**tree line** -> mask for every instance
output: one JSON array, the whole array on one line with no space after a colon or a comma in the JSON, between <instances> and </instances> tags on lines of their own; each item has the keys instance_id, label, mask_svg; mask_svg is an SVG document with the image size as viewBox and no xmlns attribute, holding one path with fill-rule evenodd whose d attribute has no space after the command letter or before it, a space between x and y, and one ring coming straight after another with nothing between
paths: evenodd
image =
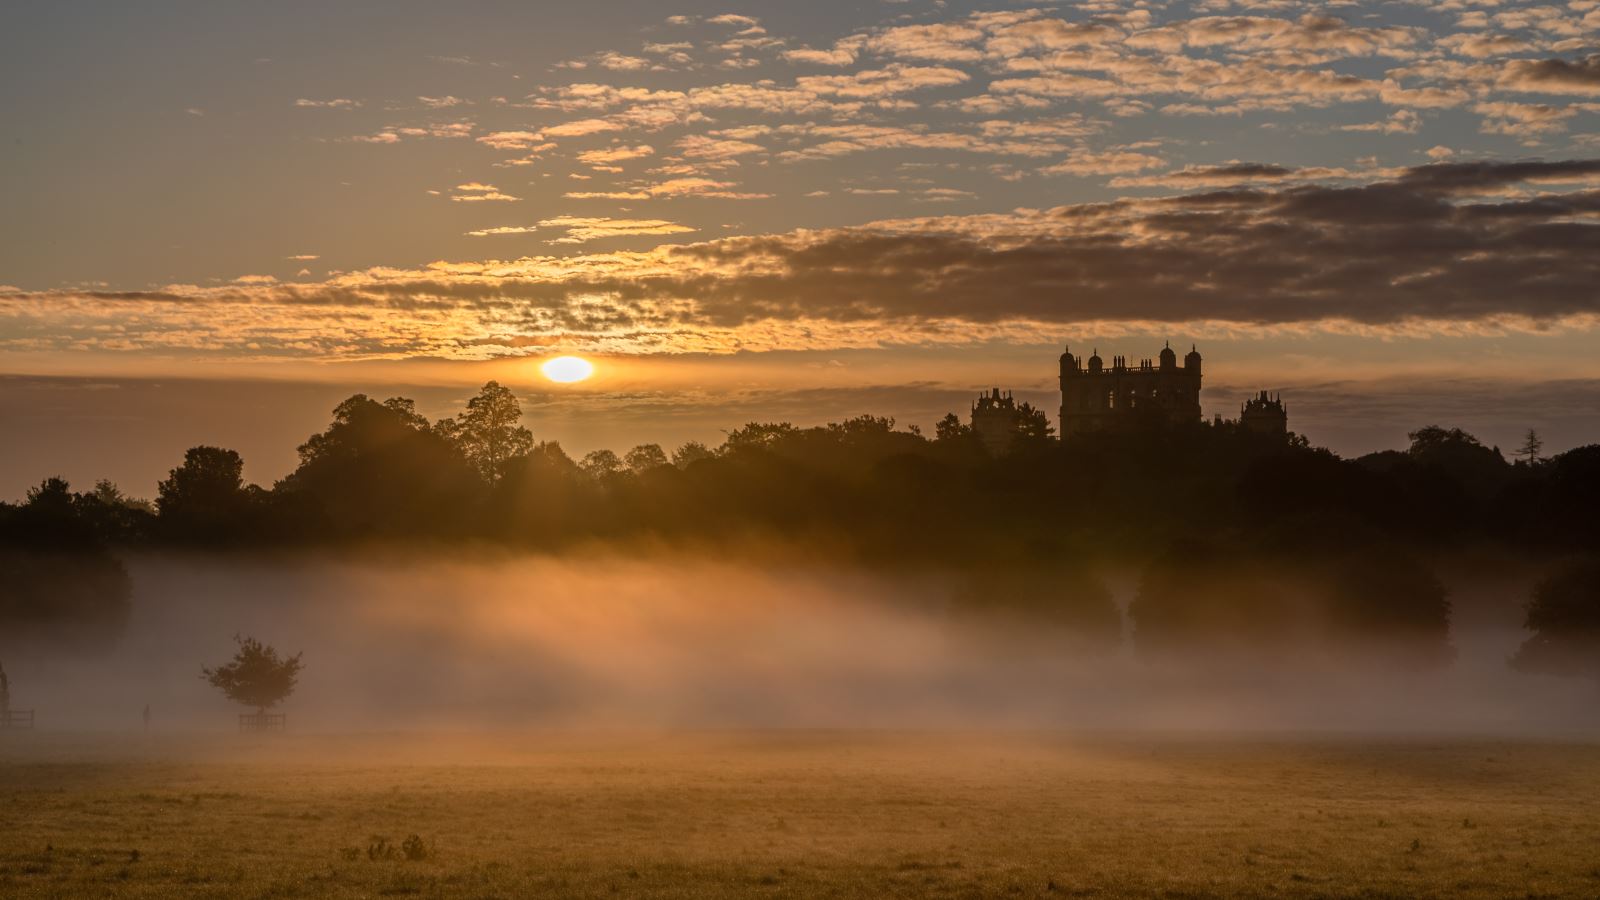
<instances>
[{"instance_id":1,"label":"tree line","mask_svg":"<svg viewBox=\"0 0 1600 900\"><path fill-rule=\"evenodd\" d=\"M1110 622L1092 574L1104 565L1135 566L1146 574L1131 613L1141 647L1156 648L1200 634L1269 645L1296 631L1412 638L1428 658L1448 658L1449 603L1430 566L1438 554L1491 547L1549 558L1566 586L1540 589L1549 600L1528 621L1541 634L1582 635L1590 663L1573 664L1564 638L1525 653L1530 666L1600 669L1600 584L1593 560L1600 536L1600 444L1544 458L1534 437L1515 461L1458 428L1418 428L1406 447L1348 459L1299 437L1268 438L1224 422L1056 438L1042 412L1021 416L1009 451L993 457L953 413L929 435L870 414L814 427L757 421L732 429L718 446L641 444L622 454L600 449L574 459L555 441L535 439L512 392L491 381L455 416L430 423L408 399L354 396L337 405L328 426L299 445L297 468L270 487L245 483L241 455L224 447L194 446L159 484L153 503L128 497L107 481L79 493L60 478L47 478L18 504L0 504L0 578L14 585L5 614L50 618L78 595L58 588L50 573L66 565L92 574L82 602L118 594L116 551L135 548L215 552L411 543L481 543L550 552L585 543L702 546L726 552L784 546L852 564L950 573L964 584L953 602L979 614L1050 613L1088 634ZM100 616L112 633L126 605Z\"/></svg>"}]
</instances>

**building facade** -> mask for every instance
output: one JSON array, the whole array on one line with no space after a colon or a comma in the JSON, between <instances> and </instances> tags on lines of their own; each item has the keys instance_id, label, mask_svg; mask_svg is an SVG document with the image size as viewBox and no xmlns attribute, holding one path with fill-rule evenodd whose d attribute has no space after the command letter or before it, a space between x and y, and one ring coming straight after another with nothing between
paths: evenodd
<instances>
[{"instance_id":1,"label":"building facade","mask_svg":"<svg viewBox=\"0 0 1600 900\"><path fill-rule=\"evenodd\" d=\"M1155 361L1144 359L1136 366L1129 365L1126 357L1114 356L1108 368L1096 351L1086 360L1071 353L1069 348L1060 356L1060 381L1062 396L1060 436L1134 428L1156 424L1183 424L1203 421L1199 397L1202 379L1202 358L1195 348L1190 350L1179 367L1176 353L1167 345Z\"/></svg>"}]
</instances>

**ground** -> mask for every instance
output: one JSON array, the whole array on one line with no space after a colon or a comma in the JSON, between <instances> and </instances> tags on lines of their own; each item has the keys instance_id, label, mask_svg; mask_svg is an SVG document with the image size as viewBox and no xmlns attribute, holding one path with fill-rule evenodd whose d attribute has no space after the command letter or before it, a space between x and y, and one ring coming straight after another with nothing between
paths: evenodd
<instances>
[{"instance_id":1,"label":"ground","mask_svg":"<svg viewBox=\"0 0 1600 900\"><path fill-rule=\"evenodd\" d=\"M560 897L1579 896L1600 896L1600 744L1412 738L1256 738L778 731L710 734L524 733L483 736L83 736L0 733L0 897L347 897L369 896Z\"/></svg>"}]
</instances>

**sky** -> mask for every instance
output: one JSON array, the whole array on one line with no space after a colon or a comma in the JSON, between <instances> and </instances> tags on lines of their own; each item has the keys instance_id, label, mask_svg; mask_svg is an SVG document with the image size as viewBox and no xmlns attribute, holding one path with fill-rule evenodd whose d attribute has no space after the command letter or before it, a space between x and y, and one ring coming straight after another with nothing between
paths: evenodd
<instances>
[{"instance_id":1,"label":"sky","mask_svg":"<svg viewBox=\"0 0 1600 900\"><path fill-rule=\"evenodd\" d=\"M1419 424L1462 425L1505 445L1536 426L1554 449L1600 440L1600 360L1600 0L1312 3L1289 0L1012 2L594 2L584 3L8 3L0 11L0 116L0 496L16 496L53 466L76 481L113 474L144 494L190 444L231 441L263 483L286 474L298 445L348 393L414 396L428 415L451 414L489 377L523 395L535 434L575 450L706 439L752 418L812 424L870 411L924 426L994 385L1053 410L1056 360L1064 345L1141 359L1169 340L1206 354L1205 412L1229 414L1254 389L1283 390L1292 428L1344 454L1396 446ZM558 352L595 359L598 376L579 385L550 385L536 366Z\"/></svg>"}]
</instances>

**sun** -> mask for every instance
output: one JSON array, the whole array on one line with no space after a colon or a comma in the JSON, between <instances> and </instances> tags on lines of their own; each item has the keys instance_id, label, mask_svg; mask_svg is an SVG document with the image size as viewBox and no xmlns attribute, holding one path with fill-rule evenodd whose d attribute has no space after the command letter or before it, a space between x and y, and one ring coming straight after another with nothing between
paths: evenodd
<instances>
[{"instance_id":1,"label":"sun","mask_svg":"<svg viewBox=\"0 0 1600 900\"><path fill-rule=\"evenodd\" d=\"M563 383L580 382L590 377L594 371L594 365L583 358L572 356L561 356L549 360L543 363L540 368L545 377L554 382Z\"/></svg>"}]
</instances>

